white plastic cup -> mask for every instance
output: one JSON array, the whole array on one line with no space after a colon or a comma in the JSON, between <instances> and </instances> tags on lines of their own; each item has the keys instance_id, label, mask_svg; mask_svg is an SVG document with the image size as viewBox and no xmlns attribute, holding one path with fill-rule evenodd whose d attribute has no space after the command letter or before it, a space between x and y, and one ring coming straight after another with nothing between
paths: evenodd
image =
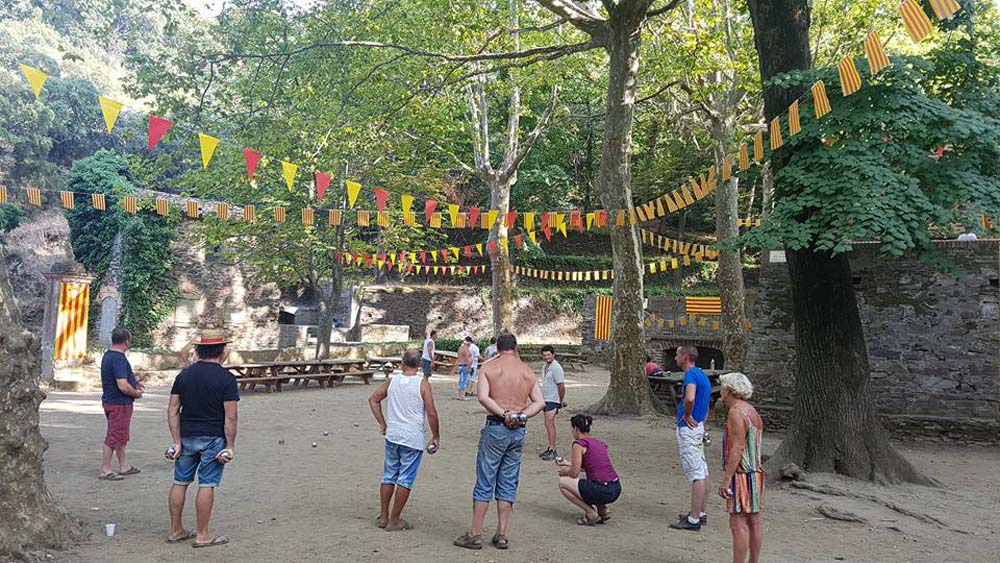
<instances>
[{"instance_id":1,"label":"white plastic cup","mask_svg":"<svg viewBox=\"0 0 1000 563\"><path fill-rule=\"evenodd\" d=\"M111 537L115 535L115 531L116 525L115 523L109 523L107 524L106 525L106 535L107 537Z\"/></svg>"}]
</instances>

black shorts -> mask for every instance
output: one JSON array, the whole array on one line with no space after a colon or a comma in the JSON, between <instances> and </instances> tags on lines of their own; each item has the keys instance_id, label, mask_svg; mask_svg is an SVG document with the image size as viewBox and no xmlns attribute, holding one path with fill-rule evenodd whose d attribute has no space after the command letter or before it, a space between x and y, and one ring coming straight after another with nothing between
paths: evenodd
<instances>
[{"instance_id":1,"label":"black shorts","mask_svg":"<svg viewBox=\"0 0 1000 563\"><path fill-rule=\"evenodd\" d=\"M620 481L615 481L607 483L600 483L585 479L578 480L578 490L582 499L587 503L591 505L606 505L615 502L621 494L622 488Z\"/></svg>"},{"instance_id":2,"label":"black shorts","mask_svg":"<svg viewBox=\"0 0 1000 563\"><path fill-rule=\"evenodd\" d=\"M554 410L558 413L558 409L560 409L562 405L560 402L552 402L546 401L545 403L544 412L548 412Z\"/></svg>"}]
</instances>

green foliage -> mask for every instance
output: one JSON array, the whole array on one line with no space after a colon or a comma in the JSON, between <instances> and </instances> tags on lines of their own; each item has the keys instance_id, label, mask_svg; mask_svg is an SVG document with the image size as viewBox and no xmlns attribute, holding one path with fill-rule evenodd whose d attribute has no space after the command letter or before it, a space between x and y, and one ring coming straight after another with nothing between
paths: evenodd
<instances>
[{"instance_id":1,"label":"green foliage","mask_svg":"<svg viewBox=\"0 0 1000 563\"><path fill-rule=\"evenodd\" d=\"M460 338L455 339L451 338L435 338L435 350L457 352L464 340L464 336ZM480 354L484 356L486 349L489 345L489 338L480 338L475 342L480 350Z\"/></svg>"},{"instance_id":2,"label":"green foliage","mask_svg":"<svg viewBox=\"0 0 1000 563\"><path fill-rule=\"evenodd\" d=\"M4 232L9 232L18 226L27 216L22 207L17 204L0 205L0 229Z\"/></svg>"}]
</instances>

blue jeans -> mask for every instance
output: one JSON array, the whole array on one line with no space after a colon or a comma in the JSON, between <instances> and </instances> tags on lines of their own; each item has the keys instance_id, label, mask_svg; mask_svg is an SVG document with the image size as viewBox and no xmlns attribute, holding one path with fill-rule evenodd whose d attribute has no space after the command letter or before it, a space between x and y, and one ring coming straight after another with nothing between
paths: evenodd
<instances>
[{"instance_id":1,"label":"blue jeans","mask_svg":"<svg viewBox=\"0 0 1000 563\"><path fill-rule=\"evenodd\" d=\"M458 382L458 387L459 391L464 391L468 385L471 373L469 367L463 363L458 366L458 373L459 377Z\"/></svg>"},{"instance_id":2,"label":"blue jeans","mask_svg":"<svg viewBox=\"0 0 1000 563\"><path fill-rule=\"evenodd\" d=\"M432 360L422 359L422 365L423 373L425 377L430 377L432 374Z\"/></svg>"},{"instance_id":3,"label":"blue jeans","mask_svg":"<svg viewBox=\"0 0 1000 563\"><path fill-rule=\"evenodd\" d=\"M225 438L214 436L204 436L202 437L188 437L182 438L180 456L175 460L174 475L174 483L180 485L190 485L194 479L197 470L199 487L216 487L220 484L224 466L215 459L225 447Z\"/></svg>"},{"instance_id":4,"label":"blue jeans","mask_svg":"<svg viewBox=\"0 0 1000 563\"><path fill-rule=\"evenodd\" d=\"M515 503L526 431L524 427L511 429L501 424L493 425L488 424L481 431L477 459L477 478L473 493L474 500L488 502L494 499Z\"/></svg>"},{"instance_id":5,"label":"blue jeans","mask_svg":"<svg viewBox=\"0 0 1000 563\"><path fill-rule=\"evenodd\" d=\"M419 450L385 440L385 457L382 484L398 485L412 490L423 452Z\"/></svg>"}]
</instances>

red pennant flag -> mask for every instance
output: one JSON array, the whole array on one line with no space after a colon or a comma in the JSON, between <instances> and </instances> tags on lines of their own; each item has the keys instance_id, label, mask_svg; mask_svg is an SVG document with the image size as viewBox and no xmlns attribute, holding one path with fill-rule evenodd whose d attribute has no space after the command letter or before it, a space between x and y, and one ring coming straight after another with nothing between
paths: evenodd
<instances>
[{"instance_id":1,"label":"red pennant flag","mask_svg":"<svg viewBox=\"0 0 1000 563\"><path fill-rule=\"evenodd\" d=\"M602 210L597 213L598 226L605 227L607 223L607 215L606 211Z\"/></svg>"},{"instance_id":2,"label":"red pennant flag","mask_svg":"<svg viewBox=\"0 0 1000 563\"><path fill-rule=\"evenodd\" d=\"M464 248L465 257L470 258L472 257L472 253L471 246L467 245Z\"/></svg>"},{"instance_id":3,"label":"red pennant flag","mask_svg":"<svg viewBox=\"0 0 1000 563\"><path fill-rule=\"evenodd\" d=\"M579 210L573 210L570 215L570 226L578 229L581 233L583 230L583 223L581 213Z\"/></svg>"},{"instance_id":4,"label":"red pennant flag","mask_svg":"<svg viewBox=\"0 0 1000 563\"><path fill-rule=\"evenodd\" d=\"M495 253L496 251L496 242L491 240L488 244L488 248L490 253Z\"/></svg>"},{"instance_id":5,"label":"red pennant flag","mask_svg":"<svg viewBox=\"0 0 1000 563\"><path fill-rule=\"evenodd\" d=\"M522 235L518 234L514 238L515 243L518 247L522 246Z\"/></svg>"},{"instance_id":6,"label":"red pennant flag","mask_svg":"<svg viewBox=\"0 0 1000 563\"><path fill-rule=\"evenodd\" d=\"M398 259L400 263L404 263L406 261L405 259L406 257L405 252L401 252L403 251L399 252Z\"/></svg>"},{"instance_id":7,"label":"red pennant flag","mask_svg":"<svg viewBox=\"0 0 1000 563\"><path fill-rule=\"evenodd\" d=\"M331 179L330 175L317 170L315 173L315 179L317 191L317 200L322 200L329 185Z\"/></svg>"},{"instance_id":8,"label":"red pennant flag","mask_svg":"<svg viewBox=\"0 0 1000 563\"><path fill-rule=\"evenodd\" d=\"M544 212L541 217L541 226L543 230L545 230L549 228L550 212Z\"/></svg>"},{"instance_id":9,"label":"red pennant flag","mask_svg":"<svg viewBox=\"0 0 1000 563\"><path fill-rule=\"evenodd\" d=\"M342 261L343 253L342 251L337 251L336 256L337 261L340 262Z\"/></svg>"},{"instance_id":10,"label":"red pennant flag","mask_svg":"<svg viewBox=\"0 0 1000 563\"><path fill-rule=\"evenodd\" d=\"M515 211L509 211L506 216L506 228L511 229L514 227L518 213Z\"/></svg>"},{"instance_id":11,"label":"red pennant flag","mask_svg":"<svg viewBox=\"0 0 1000 563\"><path fill-rule=\"evenodd\" d=\"M419 255L422 263L426 265L427 261L426 251L421 251Z\"/></svg>"},{"instance_id":12,"label":"red pennant flag","mask_svg":"<svg viewBox=\"0 0 1000 563\"><path fill-rule=\"evenodd\" d=\"M261 153L245 148L243 150L248 178L252 181L261 155Z\"/></svg>"},{"instance_id":13,"label":"red pennant flag","mask_svg":"<svg viewBox=\"0 0 1000 563\"><path fill-rule=\"evenodd\" d=\"M160 141L167 131L171 128L172 124L173 123L168 120L151 114L149 120L148 143L148 150L152 150Z\"/></svg>"},{"instance_id":14,"label":"red pennant flag","mask_svg":"<svg viewBox=\"0 0 1000 563\"><path fill-rule=\"evenodd\" d=\"M390 272L392 271L394 264L391 262L390 262L386 264L387 266L387 271Z\"/></svg>"},{"instance_id":15,"label":"red pennant flag","mask_svg":"<svg viewBox=\"0 0 1000 563\"><path fill-rule=\"evenodd\" d=\"M366 266L371 267L374 265L374 261L372 257L367 255L366 256Z\"/></svg>"},{"instance_id":16,"label":"red pennant flag","mask_svg":"<svg viewBox=\"0 0 1000 563\"><path fill-rule=\"evenodd\" d=\"M551 241L551 230L547 227L542 230L544 235L545 235L547 241Z\"/></svg>"},{"instance_id":17,"label":"red pennant flag","mask_svg":"<svg viewBox=\"0 0 1000 563\"><path fill-rule=\"evenodd\" d=\"M477 228L477 220L482 212L478 207L469 209L469 228Z\"/></svg>"},{"instance_id":18,"label":"red pennant flag","mask_svg":"<svg viewBox=\"0 0 1000 563\"><path fill-rule=\"evenodd\" d=\"M387 261L387 257L386 253L382 253L378 255L378 259L383 262Z\"/></svg>"},{"instance_id":19,"label":"red pennant flag","mask_svg":"<svg viewBox=\"0 0 1000 563\"><path fill-rule=\"evenodd\" d=\"M389 193L385 190L380 188L375 188L375 194L377 205L378 212L384 212L388 197Z\"/></svg>"},{"instance_id":20,"label":"red pennant flag","mask_svg":"<svg viewBox=\"0 0 1000 563\"><path fill-rule=\"evenodd\" d=\"M436 200L429 200L431 199L425 201L425 217L427 222L430 222L432 215L433 215L438 203Z\"/></svg>"},{"instance_id":21,"label":"red pennant flag","mask_svg":"<svg viewBox=\"0 0 1000 563\"><path fill-rule=\"evenodd\" d=\"M412 263L408 263L410 264L407 264L406 271L408 274L413 272L414 268L414 266Z\"/></svg>"},{"instance_id":22,"label":"red pennant flag","mask_svg":"<svg viewBox=\"0 0 1000 563\"><path fill-rule=\"evenodd\" d=\"M448 259L448 249L444 248L439 250L439 252L442 258L446 263Z\"/></svg>"}]
</instances>

